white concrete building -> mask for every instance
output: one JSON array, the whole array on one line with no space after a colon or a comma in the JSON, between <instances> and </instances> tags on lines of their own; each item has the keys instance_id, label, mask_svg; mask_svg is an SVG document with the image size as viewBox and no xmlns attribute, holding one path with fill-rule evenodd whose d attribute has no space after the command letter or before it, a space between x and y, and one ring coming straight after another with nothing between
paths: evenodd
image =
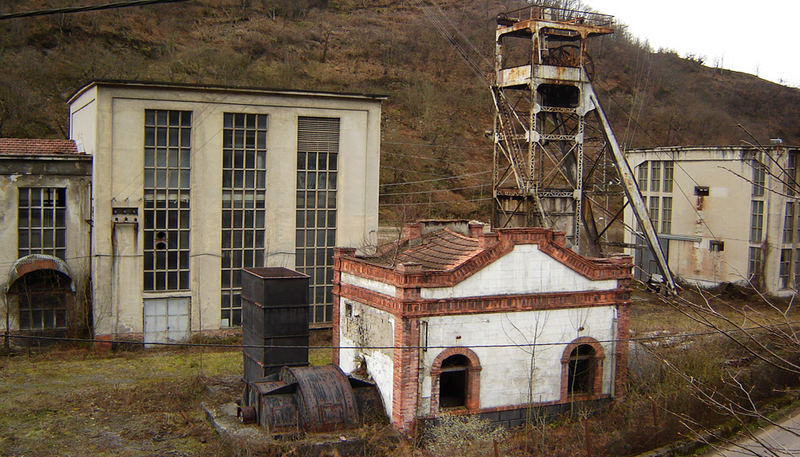
<instances>
[{"instance_id":1,"label":"white concrete building","mask_svg":"<svg viewBox=\"0 0 800 457\"><path fill-rule=\"evenodd\" d=\"M354 250L338 249L335 257L334 320L334 346L340 346L333 359L346 372L365 372L376 382L393 425L406 433L413 430L417 421L434 418L442 414L476 414L497 423L513 426L523 422L530 407L559 408L576 401L600 401L621 397L627 368L628 308L630 301L631 258L587 259L564 247L564 233L541 228L503 229L484 234L482 225L463 222L435 228L420 224L409 226L402 241L381 248L375 257L359 257Z\"/></svg>"},{"instance_id":2,"label":"white concrete building","mask_svg":"<svg viewBox=\"0 0 800 457\"><path fill-rule=\"evenodd\" d=\"M384 96L131 82L94 82L78 90L69 100L69 136L82 144L93 159L91 244L94 330L97 338L144 337L147 341L180 340L195 332L237 326L241 323L240 267L285 266L310 275L310 323L329 326L332 316L332 258L335 245L364 246L375 243L377 231L381 102Z\"/></svg>"},{"instance_id":3,"label":"white concrete building","mask_svg":"<svg viewBox=\"0 0 800 457\"><path fill-rule=\"evenodd\" d=\"M673 273L684 281L710 286L726 282L755 285L759 290L778 295L793 294L800 283L800 192L798 173L798 148L781 145L772 145L764 149L736 146L668 147L627 151L627 159L638 178L638 185L645 200ZM645 248L633 249L638 274L657 273L658 269ZM627 226L638 228L630 208L624 213ZM626 232L626 244L644 244L634 234Z\"/></svg>"},{"instance_id":4,"label":"white concrete building","mask_svg":"<svg viewBox=\"0 0 800 457\"><path fill-rule=\"evenodd\" d=\"M90 219L90 189L92 158L81 151L72 140L16 139L0 138L0 267L4 271L0 275L0 288L3 315L0 319L0 328L15 333L54 335L84 336L90 325L87 291L90 277L89 247ZM15 340L14 343L24 344L26 340Z\"/></svg>"}]
</instances>

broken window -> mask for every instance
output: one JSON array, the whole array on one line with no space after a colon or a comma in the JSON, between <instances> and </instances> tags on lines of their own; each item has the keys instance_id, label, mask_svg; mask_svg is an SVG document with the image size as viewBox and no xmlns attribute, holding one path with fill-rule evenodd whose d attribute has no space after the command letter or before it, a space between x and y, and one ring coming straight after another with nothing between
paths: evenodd
<instances>
[{"instance_id":1,"label":"broken window","mask_svg":"<svg viewBox=\"0 0 800 457\"><path fill-rule=\"evenodd\" d=\"M68 276L53 270L42 269L30 272L19 278L13 285L9 291L9 295L14 295L18 296L19 316L19 330L38 330L65 329L67 325L67 302L71 296L70 285L71 281Z\"/></svg>"},{"instance_id":2,"label":"broken window","mask_svg":"<svg viewBox=\"0 0 800 457\"><path fill-rule=\"evenodd\" d=\"M18 208L18 256L22 257L32 254L43 254L56 256L62 259L66 259L66 188L33 188L20 187L19 191Z\"/></svg>"},{"instance_id":3,"label":"broken window","mask_svg":"<svg viewBox=\"0 0 800 457\"><path fill-rule=\"evenodd\" d=\"M468 369L470 364L469 360L465 355L457 354L447 358L442 362L439 380L439 404L440 408L454 408L466 406Z\"/></svg>"},{"instance_id":4,"label":"broken window","mask_svg":"<svg viewBox=\"0 0 800 457\"><path fill-rule=\"evenodd\" d=\"M189 290L189 265L190 195L191 125L192 115L191 111L149 110L145 111L144 142L144 220L143 229L144 247L143 278L145 291Z\"/></svg>"},{"instance_id":5,"label":"broken window","mask_svg":"<svg viewBox=\"0 0 800 457\"><path fill-rule=\"evenodd\" d=\"M589 394L593 393L593 387L595 376L595 370L596 366L595 359L595 350L590 344L581 344L571 351L569 358L568 373L568 391L570 395L581 394Z\"/></svg>"},{"instance_id":6,"label":"broken window","mask_svg":"<svg viewBox=\"0 0 800 457\"><path fill-rule=\"evenodd\" d=\"M223 117L222 212L222 258L221 323L223 327L242 325L241 284L241 268L258 267L264 266L266 198L267 114L225 113Z\"/></svg>"}]
</instances>

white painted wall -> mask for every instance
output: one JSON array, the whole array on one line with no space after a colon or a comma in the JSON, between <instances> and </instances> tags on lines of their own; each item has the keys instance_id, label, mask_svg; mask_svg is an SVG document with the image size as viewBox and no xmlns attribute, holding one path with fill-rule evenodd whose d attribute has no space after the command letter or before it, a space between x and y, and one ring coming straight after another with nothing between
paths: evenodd
<instances>
[{"instance_id":1,"label":"white painted wall","mask_svg":"<svg viewBox=\"0 0 800 457\"><path fill-rule=\"evenodd\" d=\"M421 393L420 416L430 412L431 380L430 369L434 360L444 349L435 347L469 347L476 353L482 366L480 385L480 408L488 408L523 404L530 402L546 402L559 400L561 385L561 358L566 346L562 344L535 347L533 355L528 347L482 348L476 346L489 345L514 345L536 343L568 343L579 337L590 337L600 341L606 356L603 368L602 394L612 394L613 377L614 345L609 342L616 337L616 308L611 306L589 308L433 317L421 319L428 322L427 350L422 352Z\"/></svg>"},{"instance_id":2,"label":"white painted wall","mask_svg":"<svg viewBox=\"0 0 800 457\"><path fill-rule=\"evenodd\" d=\"M381 395L387 415L391 418L392 408L393 382L393 349L373 349L369 347L392 347L394 343L394 316L388 313L349 299L340 299L340 307L339 344L341 348L339 354L339 366L346 373L350 373L357 369L361 358L366 362L367 372L376 384Z\"/></svg>"},{"instance_id":3,"label":"white painted wall","mask_svg":"<svg viewBox=\"0 0 800 457\"><path fill-rule=\"evenodd\" d=\"M583 276L539 250L537 245L528 244L524 245L516 245L512 251L486 267L452 287L436 288L421 288L422 299L444 299L448 298L516 294L609 290L617 287L617 280L607 280L593 281Z\"/></svg>"},{"instance_id":4,"label":"white painted wall","mask_svg":"<svg viewBox=\"0 0 800 457\"><path fill-rule=\"evenodd\" d=\"M375 292L394 297L396 293L396 287L380 281L364 278L348 273L341 273L341 280L342 284L347 284L355 286Z\"/></svg>"},{"instance_id":5,"label":"white painted wall","mask_svg":"<svg viewBox=\"0 0 800 457\"><path fill-rule=\"evenodd\" d=\"M295 232L297 116L339 117L340 121L339 188L337 195L337 246L374 246L377 237L380 127L380 100L332 95L294 94L260 91L224 90L195 90L187 88L139 85L99 84L76 96L70 104L70 138L79 139L94 157L93 273L94 322L96 335L142 333L142 304L144 297L191 297L191 331L220 329L221 177L223 113L255 113L268 115L267 152L267 213L266 266L294 267ZM145 109L192 110L191 233L191 291L144 294L142 276L143 241L141 228L134 231L115 230L111 222L111 208L116 205L137 207L143 216L143 171L144 113Z\"/></svg>"}]
</instances>

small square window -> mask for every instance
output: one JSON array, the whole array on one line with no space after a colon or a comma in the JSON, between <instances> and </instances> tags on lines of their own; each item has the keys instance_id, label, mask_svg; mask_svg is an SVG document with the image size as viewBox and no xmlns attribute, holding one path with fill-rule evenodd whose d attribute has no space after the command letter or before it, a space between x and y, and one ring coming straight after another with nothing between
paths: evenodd
<instances>
[{"instance_id":1,"label":"small square window","mask_svg":"<svg viewBox=\"0 0 800 457\"><path fill-rule=\"evenodd\" d=\"M716 240L710 240L709 245L709 250L712 252L719 252L724 251L724 241Z\"/></svg>"},{"instance_id":2,"label":"small square window","mask_svg":"<svg viewBox=\"0 0 800 457\"><path fill-rule=\"evenodd\" d=\"M709 187L705 186L695 186L694 191L695 195L698 196L708 196L709 194Z\"/></svg>"}]
</instances>

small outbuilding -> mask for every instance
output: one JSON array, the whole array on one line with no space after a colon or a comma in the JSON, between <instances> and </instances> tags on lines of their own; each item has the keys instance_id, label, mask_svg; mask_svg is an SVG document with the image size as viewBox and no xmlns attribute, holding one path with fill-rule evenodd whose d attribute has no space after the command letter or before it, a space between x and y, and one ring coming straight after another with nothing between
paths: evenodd
<instances>
[{"instance_id":1,"label":"small outbuilding","mask_svg":"<svg viewBox=\"0 0 800 457\"><path fill-rule=\"evenodd\" d=\"M419 420L430 420L445 414L474 414L502 425L513 426L523 422L531 408L557 410L575 402L598 403L621 397L626 376L632 258L628 257L586 258L565 247L565 234L542 228L499 229L488 232L482 224L463 221L429 222L406 226L402 239L381 248L374 257L356 257L354 249L336 249L334 257L334 347L334 362L346 373L365 370L377 385L392 424L405 433L413 432Z\"/></svg>"}]
</instances>

